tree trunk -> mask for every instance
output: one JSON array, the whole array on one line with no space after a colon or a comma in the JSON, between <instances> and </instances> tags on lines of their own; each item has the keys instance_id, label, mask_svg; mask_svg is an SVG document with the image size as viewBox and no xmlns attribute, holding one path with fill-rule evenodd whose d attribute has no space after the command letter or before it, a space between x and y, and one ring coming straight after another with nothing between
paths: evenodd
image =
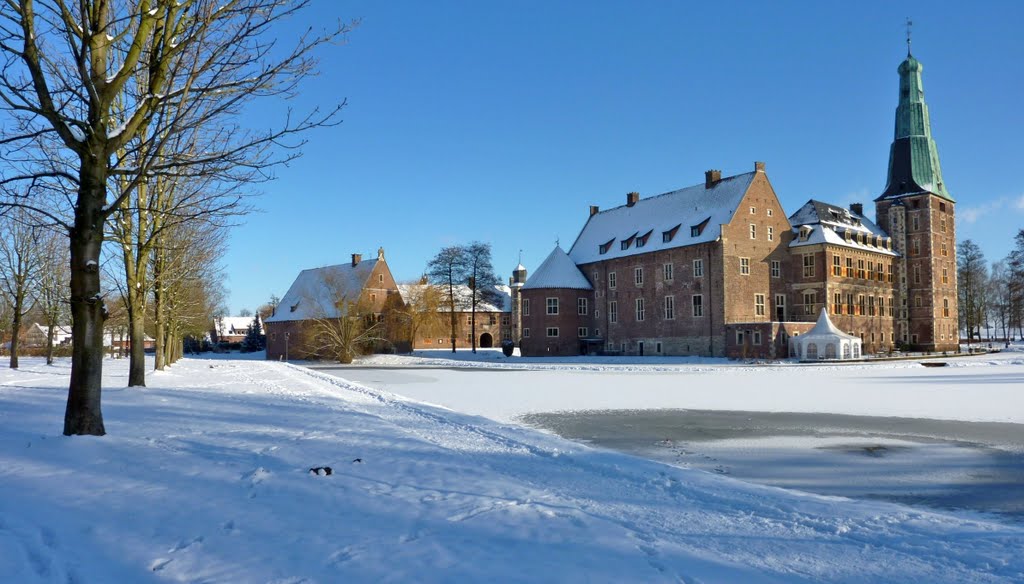
<instances>
[{"instance_id":1,"label":"tree trunk","mask_svg":"<svg viewBox=\"0 0 1024 584\"><path fill-rule=\"evenodd\" d=\"M101 295L100 276L100 256L103 240L104 219L102 209L106 196L106 160L85 155L82 159L78 200L75 210L75 222L70 234L71 284L70 306L72 317L72 364L63 435L105 435L101 409L101 397L105 309Z\"/></svg>"},{"instance_id":2,"label":"tree trunk","mask_svg":"<svg viewBox=\"0 0 1024 584\"><path fill-rule=\"evenodd\" d=\"M10 348L10 368L15 369L19 368L18 354L20 342L20 333L24 300L24 293L19 289L15 296L13 320L12 321L12 336Z\"/></svg>"},{"instance_id":3,"label":"tree trunk","mask_svg":"<svg viewBox=\"0 0 1024 584\"><path fill-rule=\"evenodd\" d=\"M167 313L163 291L163 263L164 259L163 242L163 236L159 236L156 244L153 265L153 291L155 334L155 370L164 370L166 363L166 340L165 336Z\"/></svg>"},{"instance_id":4,"label":"tree trunk","mask_svg":"<svg viewBox=\"0 0 1024 584\"><path fill-rule=\"evenodd\" d=\"M128 315L129 319L128 328L129 354L130 355L128 387L145 387L145 362L144 341L145 337L144 326L145 311L144 300L145 291L137 279L135 282L129 282L129 288L127 292Z\"/></svg>"},{"instance_id":5,"label":"tree trunk","mask_svg":"<svg viewBox=\"0 0 1024 584\"><path fill-rule=\"evenodd\" d=\"M46 353L46 365L53 365L54 342L55 330L55 324L52 322L48 324Z\"/></svg>"}]
</instances>

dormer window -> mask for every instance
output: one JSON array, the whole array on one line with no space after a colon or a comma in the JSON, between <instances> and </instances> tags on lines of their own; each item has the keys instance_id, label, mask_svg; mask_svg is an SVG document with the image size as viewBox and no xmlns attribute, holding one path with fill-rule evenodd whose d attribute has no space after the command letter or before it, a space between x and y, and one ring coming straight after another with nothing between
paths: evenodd
<instances>
[{"instance_id":1,"label":"dormer window","mask_svg":"<svg viewBox=\"0 0 1024 584\"><path fill-rule=\"evenodd\" d=\"M662 233L663 239L663 243L671 242L681 225L681 223L669 230Z\"/></svg>"},{"instance_id":2,"label":"dormer window","mask_svg":"<svg viewBox=\"0 0 1024 584\"><path fill-rule=\"evenodd\" d=\"M621 241L621 246L620 246L622 250L627 250L636 238L637 234L638 233L634 233L634 234L624 240Z\"/></svg>"},{"instance_id":3,"label":"dormer window","mask_svg":"<svg viewBox=\"0 0 1024 584\"><path fill-rule=\"evenodd\" d=\"M614 238L603 244L599 245L599 254L605 254L609 251L610 247L614 242Z\"/></svg>"},{"instance_id":4,"label":"dormer window","mask_svg":"<svg viewBox=\"0 0 1024 584\"><path fill-rule=\"evenodd\" d=\"M637 238L636 241L636 247L639 248L645 246L653 231L654 230L650 230L645 234Z\"/></svg>"},{"instance_id":5,"label":"dormer window","mask_svg":"<svg viewBox=\"0 0 1024 584\"><path fill-rule=\"evenodd\" d=\"M300 303L301 302L296 302L295 304L290 306L290 312L295 312L297 309Z\"/></svg>"},{"instance_id":6,"label":"dormer window","mask_svg":"<svg viewBox=\"0 0 1024 584\"><path fill-rule=\"evenodd\" d=\"M812 231L812 228L808 226L801 226L799 233L799 237L800 241L806 241L809 237Z\"/></svg>"},{"instance_id":7,"label":"dormer window","mask_svg":"<svg viewBox=\"0 0 1024 584\"><path fill-rule=\"evenodd\" d=\"M691 237L697 237L701 235L706 226L710 220L710 216L697 225L691 226Z\"/></svg>"}]
</instances>

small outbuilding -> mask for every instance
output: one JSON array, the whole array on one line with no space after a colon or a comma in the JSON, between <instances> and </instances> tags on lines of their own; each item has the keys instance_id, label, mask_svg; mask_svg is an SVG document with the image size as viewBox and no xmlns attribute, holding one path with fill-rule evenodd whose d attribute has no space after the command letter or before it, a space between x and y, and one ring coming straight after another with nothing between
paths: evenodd
<instances>
[{"instance_id":1,"label":"small outbuilding","mask_svg":"<svg viewBox=\"0 0 1024 584\"><path fill-rule=\"evenodd\" d=\"M859 337L845 333L833 325L828 316L826 309L822 308L819 318L815 326L805 334L797 336L791 338L791 354L802 360L815 360L822 359L835 360L860 359L862 355L862 341Z\"/></svg>"}]
</instances>

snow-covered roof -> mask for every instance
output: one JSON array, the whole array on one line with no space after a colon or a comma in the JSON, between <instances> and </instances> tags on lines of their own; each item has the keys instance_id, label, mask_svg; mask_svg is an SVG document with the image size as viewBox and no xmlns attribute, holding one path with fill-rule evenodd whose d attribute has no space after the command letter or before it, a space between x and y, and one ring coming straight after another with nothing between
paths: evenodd
<instances>
[{"instance_id":1,"label":"snow-covered roof","mask_svg":"<svg viewBox=\"0 0 1024 584\"><path fill-rule=\"evenodd\" d=\"M553 250L532 275L528 277L523 289L559 288L592 290L593 288L591 284L579 269L573 260L559 245Z\"/></svg>"},{"instance_id":2,"label":"snow-covered roof","mask_svg":"<svg viewBox=\"0 0 1024 584\"><path fill-rule=\"evenodd\" d=\"M511 292L508 285L494 285L495 291L500 297L501 305L497 306L478 299L477 312L511 312ZM454 289L457 311L471 311L471 304L472 292L468 285L457 285ZM416 291L433 285L443 296L447 297L447 287L428 284L399 284L398 288L404 302L408 302L411 295L416 293ZM437 308L442 312L448 312L449 308L443 303Z\"/></svg>"},{"instance_id":3,"label":"snow-covered roof","mask_svg":"<svg viewBox=\"0 0 1024 584\"><path fill-rule=\"evenodd\" d=\"M845 333L836 327L831 321L826 310L823 306L818 320L813 328L806 333L797 337L801 341L813 341L826 338L833 339L837 337L846 340L861 342L859 337Z\"/></svg>"},{"instance_id":4,"label":"snow-covered roof","mask_svg":"<svg viewBox=\"0 0 1024 584\"><path fill-rule=\"evenodd\" d=\"M249 327L257 316L237 316L233 317L223 316L214 317L214 330L218 336L231 336L244 335Z\"/></svg>"},{"instance_id":5,"label":"snow-covered roof","mask_svg":"<svg viewBox=\"0 0 1024 584\"><path fill-rule=\"evenodd\" d=\"M379 259L362 260L354 266L350 263L341 264L304 270L299 274L278 305L274 315L267 318L266 322L281 322L322 318L337 318L340 314L337 302L343 298L353 302L358 299L370 275Z\"/></svg>"},{"instance_id":6,"label":"snow-covered roof","mask_svg":"<svg viewBox=\"0 0 1024 584\"><path fill-rule=\"evenodd\" d=\"M569 255L576 263L580 264L714 241L720 234L720 225L729 223L735 211L754 178L756 171L721 179L709 188L703 183L638 201L631 206L625 205L597 213L591 216L569 251ZM696 226L696 235L690 234ZM666 241L665 233L671 234Z\"/></svg>"},{"instance_id":7,"label":"snow-covered roof","mask_svg":"<svg viewBox=\"0 0 1024 584\"><path fill-rule=\"evenodd\" d=\"M795 236L789 247L800 247L824 243L894 256L898 255L891 247L891 240L888 234L863 215L844 208L811 199L789 218Z\"/></svg>"}]
</instances>

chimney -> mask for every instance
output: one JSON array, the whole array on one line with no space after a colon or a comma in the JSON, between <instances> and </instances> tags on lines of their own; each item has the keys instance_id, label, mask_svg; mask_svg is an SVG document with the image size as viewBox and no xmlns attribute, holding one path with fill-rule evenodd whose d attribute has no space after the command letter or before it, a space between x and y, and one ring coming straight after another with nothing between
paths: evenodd
<instances>
[{"instance_id":1,"label":"chimney","mask_svg":"<svg viewBox=\"0 0 1024 584\"><path fill-rule=\"evenodd\" d=\"M754 165L755 169L755 172L765 172L765 163L760 161L755 161Z\"/></svg>"},{"instance_id":2,"label":"chimney","mask_svg":"<svg viewBox=\"0 0 1024 584\"><path fill-rule=\"evenodd\" d=\"M639 200L640 196L638 192L628 192L626 201L627 199L626 206L630 207L634 206Z\"/></svg>"},{"instance_id":3,"label":"chimney","mask_svg":"<svg viewBox=\"0 0 1024 584\"><path fill-rule=\"evenodd\" d=\"M854 213L860 216L863 216L863 204L859 203L851 203L850 206L850 210Z\"/></svg>"},{"instance_id":4,"label":"chimney","mask_svg":"<svg viewBox=\"0 0 1024 584\"><path fill-rule=\"evenodd\" d=\"M721 180L721 170L707 170L705 173L705 185L706 189L710 188L714 185Z\"/></svg>"},{"instance_id":5,"label":"chimney","mask_svg":"<svg viewBox=\"0 0 1024 584\"><path fill-rule=\"evenodd\" d=\"M361 259L361 254L351 254L351 265L354 267L358 265L360 263Z\"/></svg>"},{"instance_id":6,"label":"chimney","mask_svg":"<svg viewBox=\"0 0 1024 584\"><path fill-rule=\"evenodd\" d=\"M593 216L599 213L600 210L598 206L591 205L589 209L589 216Z\"/></svg>"}]
</instances>

